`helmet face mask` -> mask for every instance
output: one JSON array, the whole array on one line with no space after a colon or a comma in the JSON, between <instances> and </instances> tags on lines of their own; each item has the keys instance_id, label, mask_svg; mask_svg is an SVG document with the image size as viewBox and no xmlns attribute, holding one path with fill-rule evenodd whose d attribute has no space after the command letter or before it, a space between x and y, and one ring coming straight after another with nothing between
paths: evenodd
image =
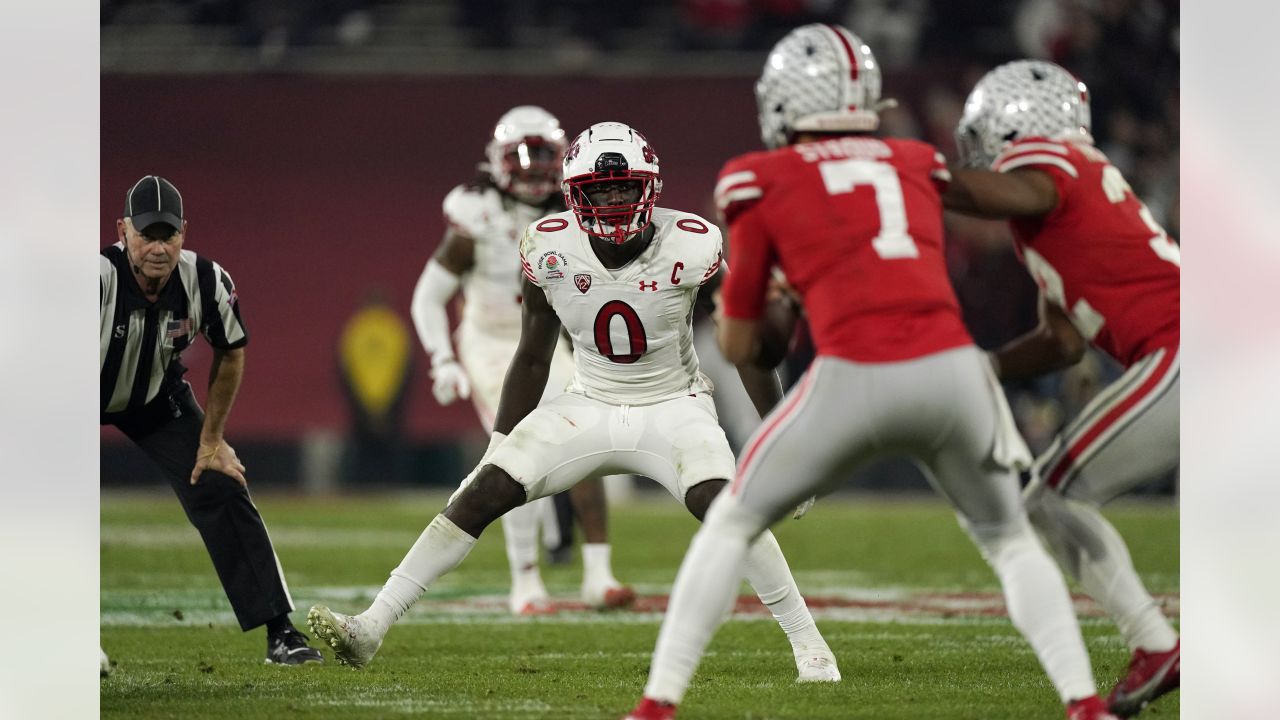
<instances>
[{"instance_id":1,"label":"helmet face mask","mask_svg":"<svg viewBox=\"0 0 1280 720\"><path fill-rule=\"evenodd\" d=\"M878 128L881 90L881 71L869 47L853 33L840 26L812 24L794 29L773 47L755 87L761 136L766 147L774 149L787 145L797 132L869 132Z\"/></svg>"},{"instance_id":2,"label":"helmet face mask","mask_svg":"<svg viewBox=\"0 0 1280 720\"><path fill-rule=\"evenodd\" d=\"M565 134L556 118L541 108L534 106L518 106L505 113L496 125L491 139L486 148L486 156L490 174L498 188L522 202L533 205L541 205L555 193L560 181L560 162L565 146Z\"/></svg>"},{"instance_id":3,"label":"helmet face mask","mask_svg":"<svg viewBox=\"0 0 1280 720\"><path fill-rule=\"evenodd\" d=\"M564 142L550 142L536 136L523 138L520 142L503 146L500 174L507 179L507 186L503 189L521 201L539 205L559 190L561 158L564 148Z\"/></svg>"},{"instance_id":4,"label":"helmet face mask","mask_svg":"<svg viewBox=\"0 0 1280 720\"><path fill-rule=\"evenodd\" d=\"M956 140L962 164L971 167L989 167L1009 142L1028 137L1043 137L1053 140L1092 143L1090 105L1086 86L1064 69L1050 62L1034 60L1019 60L1002 65L988 72L977 84L966 100L962 117L956 129Z\"/></svg>"},{"instance_id":5,"label":"helmet face mask","mask_svg":"<svg viewBox=\"0 0 1280 720\"><path fill-rule=\"evenodd\" d=\"M657 155L642 134L621 123L607 122L593 125L578 136L570 145L564 156L563 191L566 202L584 232L619 245L636 236L651 224L654 207L661 193L662 183Z\"/></svg>"}]
</instances>

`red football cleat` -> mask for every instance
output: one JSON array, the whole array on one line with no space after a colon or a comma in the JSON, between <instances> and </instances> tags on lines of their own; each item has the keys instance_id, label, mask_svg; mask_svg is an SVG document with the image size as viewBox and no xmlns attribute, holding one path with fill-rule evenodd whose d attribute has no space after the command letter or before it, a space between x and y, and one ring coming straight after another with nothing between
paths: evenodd
<instances>
[{"instance_id":1,"label":"red football cleat","mask_svg":"<svg viewBox=\"0 0 1280 720\"><path fill-rule=\"evenodd\" d=\"M609 609L618 609L628 607L636 601L637 596L633 589L629 586L622 586L620 587L607 589L604 594L602 606Z\"/></svg>"},{"instance_id":2,"label":"red football cleat","mask_svg":"<svg viewBox=\"0 0 1280 720\"><path fill-rule=\"evenodd\" d=\"M1180 673L1180 639L1171 650L1160 652L1148 652L1140 648L1134 652L1126 676L1119 681L1108 697L1108 705L1111 712L1120 717L1127 718L1137 714L1153 700L1179 687Z\"/></svg>"},{"instance_id":3,"label":"red football cleat","mask_svg":"<svg viewBox=\"0 0 1280 720\"><path fill-rule=\"evenodd\" d=\"M1098 696L1094 695L1084 699L1075 701L1069 704L1066 711L1068 720L1119 720L1109 712L1106 705Z\"/></svg>"},{"instance_id":4,"label":"red football cleat","mask_svg":"<svg viewBox=\"0 0 1280 720\"><path fill-rule=\"evenodd\" d=\"M645 697L623 720L671 720L675 717L676 705Z\"/></svg>"}]
</instances>

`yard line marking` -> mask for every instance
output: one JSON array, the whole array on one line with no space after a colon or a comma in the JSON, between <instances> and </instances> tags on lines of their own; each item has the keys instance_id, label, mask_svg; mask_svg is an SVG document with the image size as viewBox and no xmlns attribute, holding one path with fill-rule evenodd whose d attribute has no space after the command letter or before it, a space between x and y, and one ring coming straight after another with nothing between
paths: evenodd
<instances>
[{"instance_id":1,"label":"yard line marking","mask_svg":"<svg viewBox=\"0 0 1280 720\"><path fill-rule=\"evenodd\" d=\"M816 619L868 622L907 622L921 624L985 621L1008 622L1002 594L995 592L954 592L911 590L900 588L849 588L806 597L807 605ZM431 598L413 608L400 622L413 625L450 624L641 624L661 621L669 597L661 591L646 593L640 588L641 593L632 609L597 612L578 600L552 599L557 614L533 617L513 616L508 612L506 595L484 594ZM170 627L206 624L234 624L234 618L218 589L178 592L131 591L104 591L100 597L102 626ZM355 610L369 602L376 593L376 587L355 586L351 587L306 587L297 592L300 609L316 603L337 604L340 609ZM773 620L771 615L755 596L743 595L736 601L734 620ZM1079 595L1073 597L1076 613L1083 619L1104 618L1104 611L1089 598ZM1180 595L1156 595L1166 616L1180 617Z\"/></svg>"}]
</instances>

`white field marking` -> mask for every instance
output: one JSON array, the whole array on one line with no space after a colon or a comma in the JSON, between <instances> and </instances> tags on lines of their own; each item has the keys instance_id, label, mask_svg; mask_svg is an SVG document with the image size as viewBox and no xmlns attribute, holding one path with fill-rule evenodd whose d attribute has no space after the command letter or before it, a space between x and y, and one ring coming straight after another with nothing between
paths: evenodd
<instances>
[{"instance_id":1,"label":"white field marking","mask_svg":"<svg viewBox=\"0 0 1280 720\"><path fill-rule=\"evenodd\" d=\"M553 709L547 702L528 699L499 700L478 702L468 699L460 698L455 700L419 698L377 698L364 696L367 690L361 689L358 695L348 695L341 697L308 697L308 704L321 706L371 708L402 714L454 714L468 717L487 716L498 716L509 717L512 713L545 714ZM571 706L555 708L560 711L576 708L583 711L594 710L594 706Z\"/></svg>"},{"instance_id":2,"label":"white field marking","mask_svg":"<svg viewBox=\"0 0 1280 720\"><path fill-rule=\"evenodd\" d=\"M829 588L808 595L808 604L815 619L857 622L890 622L920 625L975 624L1008 624L1002 596L994 592L953 592L898 588ZM561 612L553 615L530 617L513 616L508 612L506 595L479 594L432 599L430 594L399 622L410 625L470 624L515 625L544 624L648 624L660 622L666 605L662 587L649 594L641 587L639 606L628 611L594 612L577 600L557 600ZM219 588L171 592L139 591L102 591L100 621L103 626L174 627L211 624L235 625L234 618ZM325 604L341 612L356 612L369 604L379 588L372 586L308 587L296 594L298 612L316 604ZM773 621L768 611L753 598L741 596L734 618L741 621ZM1088 598L1077 596L1074 603L1082 624L1107 623L1100 608ZM1156 596L1166 614L1176 619L1180 614L1180 598L1176 595Z\"/></svg>"}]
</instances>

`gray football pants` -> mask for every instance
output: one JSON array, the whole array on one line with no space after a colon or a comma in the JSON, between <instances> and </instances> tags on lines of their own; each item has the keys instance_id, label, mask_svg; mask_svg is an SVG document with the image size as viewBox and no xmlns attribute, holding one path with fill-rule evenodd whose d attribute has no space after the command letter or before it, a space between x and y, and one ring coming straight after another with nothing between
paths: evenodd
<instances>
[{"instance_id":1,"label":"gray football pants","mask_svg":"<svg viewBox=\"0 0 1280 720\"><path fill-rule=\"evenodd\" d=\"M1026 450L1007 416L1005 401L988 378L989 368L981 352L970 345L906 362L864 364L826 356L817 358L802 380L744 448L732 488L743 507L773 523L808 496L832 491L860 467L889 454L902 454L915 458L934 487L950 501L966 524L973 528L1000 526L1023 517L1016 472L1010 465L1016 446Z\"/></svg>"}]
</instances>

